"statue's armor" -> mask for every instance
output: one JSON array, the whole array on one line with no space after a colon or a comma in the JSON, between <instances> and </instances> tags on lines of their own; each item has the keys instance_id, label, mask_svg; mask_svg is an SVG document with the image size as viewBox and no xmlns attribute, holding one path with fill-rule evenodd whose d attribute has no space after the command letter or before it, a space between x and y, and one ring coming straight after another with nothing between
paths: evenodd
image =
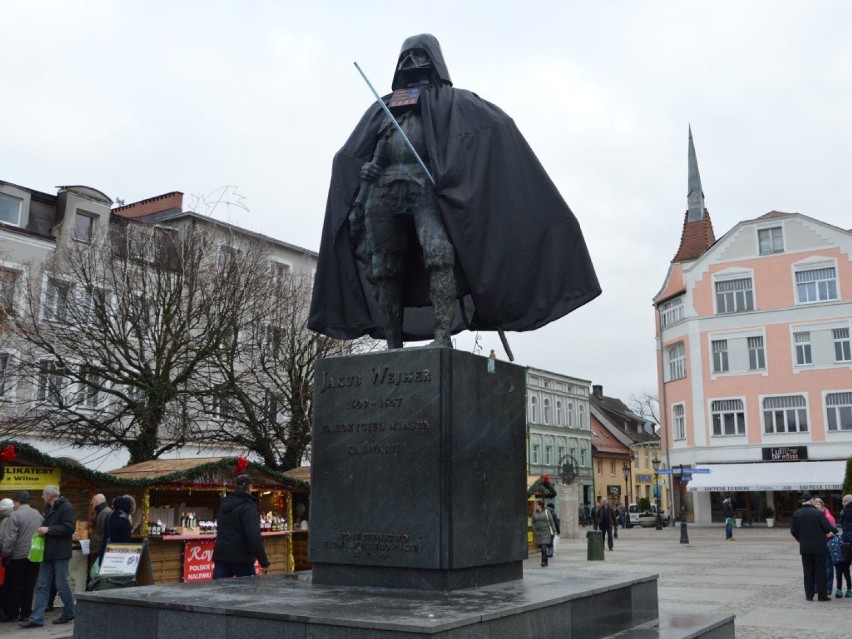
<instances>
[{"instance_id":1,"label":"statue's armor","mask_svg":"<svg viewBox=\"0 0 852 639\"><path fill-rule=\"evenodd\" d=\"M388 316L390 326L386 330L390 347L402 347L401 326L402 319L401 284L405 274L405 257L409 250L411 225L413 220L414 230L430 280L430 297L436 313L436 321L442 328L441 343L449 344L449 324L452 317L452 302L455 298L456 287L453 271L455 260L453 247L441 219L434 187L395 126L389 120L380 127L379 139L371 162L381 168L381 174L372 186L365 205L364 227L370 262L367 275L377 287L379 301ZM418 105L413 105L397 110L397 121L421 159L427 161L428 157Z\"/></svg>"}]
</instances>

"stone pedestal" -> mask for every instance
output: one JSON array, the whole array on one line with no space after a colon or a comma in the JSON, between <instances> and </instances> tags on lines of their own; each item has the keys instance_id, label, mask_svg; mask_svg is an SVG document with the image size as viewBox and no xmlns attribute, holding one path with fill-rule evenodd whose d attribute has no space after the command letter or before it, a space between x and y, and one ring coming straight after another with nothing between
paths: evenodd
<instances>
[{"instance_id":1,"label":"stone pedestal","mask_svg":"<svg viewBox=\"0 0 852 639\"><path fill-rule=\"evenodd\" d=\"M310 539L310 560L313 566L313 583L450 591L523 578L521 561L526 557L526 471L525 371L522 367L450 349L423 347L328 359L318 362L314 399Z\"/></svg>"}]
</instances>

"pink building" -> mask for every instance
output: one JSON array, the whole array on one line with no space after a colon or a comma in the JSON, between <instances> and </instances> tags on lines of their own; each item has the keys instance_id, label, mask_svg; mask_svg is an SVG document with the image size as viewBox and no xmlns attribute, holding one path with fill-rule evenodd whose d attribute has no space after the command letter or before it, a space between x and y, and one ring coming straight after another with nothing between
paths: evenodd
<instances>
[{"instance_id":1,"label":"pink building","mask_svg":"<svg viewBox=\"0 0 852 639\"><path fill-rule=\"evenodd\" d=\"M687 470L672 476L676 512L684 505L690 518L702 524L721 520L721 500L728 494L747 519L762 521L769 518L768 506L783 522L798 506L798 498L803 491L818 493L837 513L846 460L852 453L852 233L798 213L771 212L739 223L717 240L704 202L691 131L689 138L689 195L681 242L659 293L654 297L658 353L658 379L664 453L671 468Z\"/></svg>"}]
</instances>

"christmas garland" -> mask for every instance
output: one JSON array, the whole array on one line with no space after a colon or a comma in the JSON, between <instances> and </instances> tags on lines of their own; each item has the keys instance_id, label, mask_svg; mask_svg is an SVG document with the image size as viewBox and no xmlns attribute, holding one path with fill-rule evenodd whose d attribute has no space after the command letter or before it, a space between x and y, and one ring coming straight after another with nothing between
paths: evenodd
<instances>
[{"instance_id":1,"label":"christmas garland","mask_svg":"<svg viewBox=\"0 0 852 639\"><path fill-rule=\"evenodd\" d=\"M527 497L536 496L549 499L555 498L557 493L555 487L551 482L549 476L545 474L535 481L530 487L527 492Z\"/></svg>"}]
</instances>

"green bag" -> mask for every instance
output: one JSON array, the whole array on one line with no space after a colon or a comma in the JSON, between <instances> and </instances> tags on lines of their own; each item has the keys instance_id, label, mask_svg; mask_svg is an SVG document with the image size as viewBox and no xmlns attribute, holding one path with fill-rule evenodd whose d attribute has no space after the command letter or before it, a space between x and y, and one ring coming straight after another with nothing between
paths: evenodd
<instances>
[{"instance_id":1,"label":"green bag","mask_svg":"<svg viewBox=\"0 0 852 639\"><path fill-rule=\"evenodd\" d=\"M29 561L36 563L41 563L44 557L45 543L45 537L38 533L34 533L32 538L30 551L28 557Z\"/></svg>"}]
</instances>

